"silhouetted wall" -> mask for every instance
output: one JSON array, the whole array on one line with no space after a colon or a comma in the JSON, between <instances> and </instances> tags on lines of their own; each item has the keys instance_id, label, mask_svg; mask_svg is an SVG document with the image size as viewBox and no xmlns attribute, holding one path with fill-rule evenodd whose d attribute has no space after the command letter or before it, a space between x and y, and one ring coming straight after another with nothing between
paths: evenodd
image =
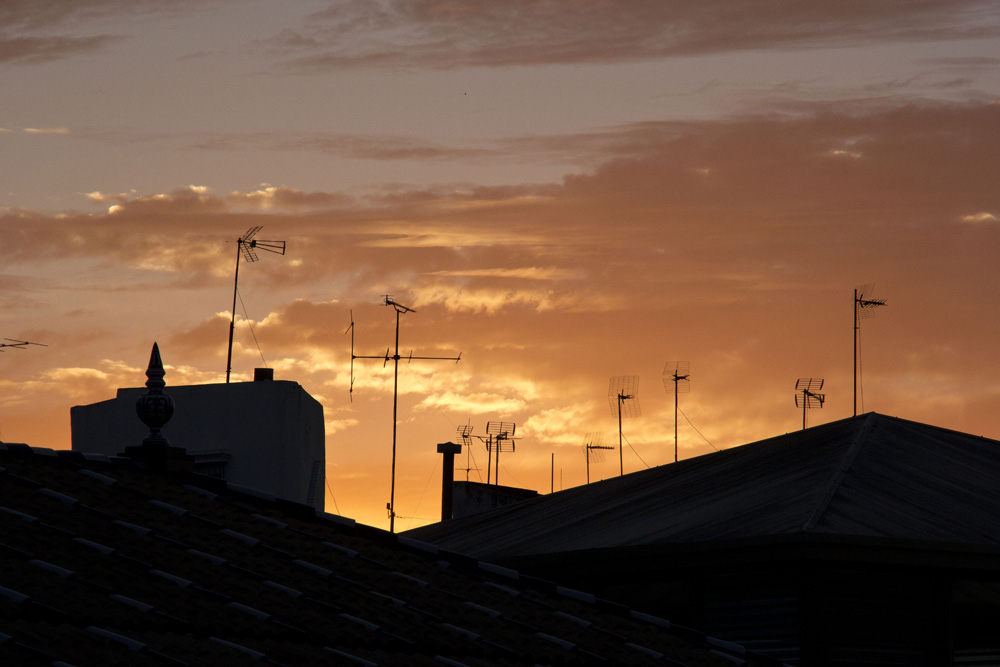
<instances>
[{"instance_id":1,"label":"silhouetted wall","mask_svg":"<svg viewBox=\"0 0 1000 667\"><path fill-rule=\"evenodd\" d=\"M538 496L538 492L533 490L471 482L454 482L453 509L453 518L460 518L523 501Z\"/></svg>"},{"instance_id":2,"label":"silhouetted wall","mask_svg":"<svg viewBox=\"0 0 1000 667\"><path fill-rule=\"evenodd\" d=\"M231 484L257 489L279 497L324 509L325 487L325 440L323 406L294 381L259 381L224 384L168 386L163 391L175 399L174 417L161 429L171 446L184 448L195 457L196 471L221 477ZM114 399L71 408L72 450L118 456L129 446L140 445L149 431L136 415L135 400L145 392L145 388L122 388Z\"/></svg>"}]
</instances>

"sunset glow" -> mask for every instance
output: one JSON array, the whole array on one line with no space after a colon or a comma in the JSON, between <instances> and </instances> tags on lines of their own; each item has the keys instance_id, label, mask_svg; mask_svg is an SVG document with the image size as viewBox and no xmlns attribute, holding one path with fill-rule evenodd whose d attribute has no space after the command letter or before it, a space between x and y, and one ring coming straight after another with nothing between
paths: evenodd
<instances>
[{"instance_id":1,"label":"sunset glow","mask_svg":"<svg viewBox=\"0 0 1000 667\"><path fill-rule=\"evenodd\" d=\"M351 395L351 319L357 354L376 356L394 347L395 316L383 294L415 310L400 317L400 354L461 359L400 362L396 526L400 531L438 519L441 468L437 447L467 423L484 436L488 421L516 422L516 452L502 455L501 483L546 492L586 483L585 435L602 431L618 447L618 424L607 399L609 377L638 375L641 416L623 419L625 472L673 461L674 400L662 383L666 361L691 361L691 392L679 396L679 457L688 458L802 428L793 390L797 377L825 378L826 405L809 413L810 426L852 415L852 291L870 281L888 306L861 324L862 394L858 408L1000 439L1000 36L1000 5L969 0L918 2L555 2L461 3L401 0L324 2L87 0L73 3L8 2L0 11L0 163L3 167L0 213L2 337L46 344L0 353L0 440L69 449L71 406L113 398L117 387L140 386L152 343L158 341L170 385L224 381L237 238L261 224L260 238L286 240L288 254L241 265L233 358L233 381L252 380L254 367L272 366L276 379L297 381L326 408L328 510L387 528L393 387L393 363L357 359ZM486 449L456 456L456 479L485 479ZM616 452L589 466L592 481L618 474Z\"/></svg>"}]
</instances>

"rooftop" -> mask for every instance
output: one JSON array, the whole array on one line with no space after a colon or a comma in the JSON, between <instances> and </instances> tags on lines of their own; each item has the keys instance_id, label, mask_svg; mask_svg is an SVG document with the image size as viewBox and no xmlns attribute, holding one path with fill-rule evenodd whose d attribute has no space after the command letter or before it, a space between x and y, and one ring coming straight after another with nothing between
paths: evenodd
<instances>
[{"instance_id":1,"label":"rooftop","mask_svg":"<svg viewBox=\"0 0 1000 667\"><path fill-rule=\"evenodd\" d=\"M578 665L609 663L689 665L777 664L740 647L600 599L469 557L263 494L200 475L149 471L131 460L0 443L0 664L79 665L185 665L259 663L275 665L321 664Z\"/></svg>"},{"instance_id":2,"label":"rooftop","mask_svg":"<svg viewBox=\"0 0 1000 667\"><path fill-rule=\"evenodd\" d=\"M1000 442L875 413L869 413L727 450L567 490L474 516L417 528L404 534L488 560L613 548L703 544L716 542L781 538L883 540L980 547L995 555L1000 544L1000 484Z\"/></svg>"}]
</instances>

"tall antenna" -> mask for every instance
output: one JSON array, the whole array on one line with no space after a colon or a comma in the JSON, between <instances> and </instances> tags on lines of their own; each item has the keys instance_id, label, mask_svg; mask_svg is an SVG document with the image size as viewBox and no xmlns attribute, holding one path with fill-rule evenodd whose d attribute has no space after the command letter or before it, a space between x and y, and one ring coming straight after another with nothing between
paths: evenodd
<instances>
[{"instance_id":1,"label":"tall antenna","mask_svg":"<svg viewBox=\"0 0 1000 667\"><path fill-rule=\"evenodd\" d=\"M873 317L875 308L887 305L885 299L873 299L874 282L856 287L854 293L854 305L853 309L854 319L854 357L853 364L854 382L853 415L857 415L858 391L860 360L859 353L860 331L859 319Z\"/></svg>"},{"instance_id":2,"label":"tall antenna","mask_svg":"<svg viewBox=\"0 0 1000 667\"><path fill-rule=\"evenodd\" d=\"M602 450L613 450L613 446L607 446L603 445L604 433L592 432L594 433L587 433L585 437L584 449L586 457L587 481L588 485L590 482L590 462L599 463L604 461L604 455Z\"/></svg>"},{"instance_id":3,"label":"tall antenna","mask_svg":"<svg viewBox=\"0 0 1000 667\"><path fill-rule=\"evenodd\" d=\"M795 399L796 407L802 408L803 412L803 429L806 429L806 410L815 407L822 408L825 401L825 394L817 393L823 387L824 381L822 378L801 378L796 381L795 389L796 389Z\"/></svg>"},{"instance_id":4,"label":"tall antenna","mask_svg":"<svg viewBox=\"0 0 1000 667\"><path fill-rule=\"evenodd\" d=\"M9 342L0 343L0 352L5 351L1 348L6 348L8 347L22 350L31 345L47 347L47 345L39 343L8 338L2 339Z\"/></svg>"},{"instance_id":5,"label":"tall antenna","mask_svg":"<svg viewBox=\"0 0 1000 667\"><path fill-rule=\"evenodd\" d=\"M393 307L396 314L395 345L395 353L390 356L388 347L384 355L375 355L367 356L354 354L353 318L348 330L352 332L351 365L351 394L353 398L353 386L354 382L353 369L353 363L355 359L380 359L384 361L383 368L390 360L394 361L394 385L393 410L391 483L390 500L387 504L387 510L390 521L390 533L394 532L394 520L396 515L394 509L394 498L397 440L398 378L398 367L401 357L399 353L399 329L400 315L417 311L393 301L392 295L385 294L384 299L384 305ZM412 351L406 358L407 362L414 360L452 360L456 362L460 361L461 353L456 357L435 357L413 356Z\"/></svg>"},{"instance_id":6,"label":"tall antenna","mask_svg":"<svg viewBox=\"0 0 1000 667\"><path fill-rule=\"evenodd\" d=\"M623 475L622 432L622 416L636 417L640 415L640 410L637 396L639 376L614 376L610 378L608 396L613 416L617 416L619 429L620 471L620 475Z\"/></svg>"},{"instance_id":7,"label":"tall antenna","mask_svg":"<svg viewBox=\"0 0 1000 667\"><path fill-rule=\"evenodd\" d=\"M690 362L686 361L677 361L675 362L667 362L663 372L663 383L668 393L673 393L675 398L674 430L675 450L675 462L678 462L678 393L690 393Z\"/></svg>"},{"instance_id":8,"label":"tall antenna","mask_svg":"<svg viewBox=\"0 0 1000 667\"><path fill-rule=\"evenodd\" d=\"M515 445L514 436L516 425L510 422L487 422L487 432L488 436L486 442L488 452L495 451L496 461L496 468L494 474L495 485L499 486L499 478L500 456L501 451L515 452ZM489 467L488 469L487 485L489 482Z\"/></svg>"},{"instance_id":9,"label":"tall antenna","mask_svg":"<svg viewBox=\"0 0 1000 667\"><path fill-rule=\"evenodd\" d=\"M251 263L256 262L258 258L255 251L258 249L281 255L285 255L285 241L272 241L258 240L254 238L263 226L256 226L249 229L238 241L238 245L234 286L234 291L231 324L229 334L226 379L226 383L230 382L232 363L232 353L234 333L239 269L241 255L246 262Z\"/></svg>"}]
</instances>

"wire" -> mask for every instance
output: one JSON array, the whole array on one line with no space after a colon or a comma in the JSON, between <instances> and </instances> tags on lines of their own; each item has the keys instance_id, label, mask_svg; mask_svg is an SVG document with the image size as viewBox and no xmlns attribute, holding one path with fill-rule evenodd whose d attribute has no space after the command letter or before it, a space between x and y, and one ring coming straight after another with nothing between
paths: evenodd
<instances>
[{"instance_id":1,"label":"wire","mask_svg":"<svg viewBox=\"0 0 1000 667\"><path fill-rule=\"evenodd\" d=\"M340 515L340 511L328 479L325 479L326 486L332 500L333 500L335 508L337 514Z\"/></svg>"},{"instance_id":2,"label":"wire","mask_svg":"<svg viewBox=\"0 0 1000 667\"><path fill-rule=\"evenodd\" d=\"M430 475L428 476L427 481L415 507L415 511L418 511L431 480L435 475L436 466L432 466ZM405 517L411 519L411 524L413 519L418 517ZM408 524L408 528L411 526Z\"/></svg>"},{"instance_id":3,"label":"wire","mask_svg":"<svg viewBox=\"0 0 1000 667\"><path fill-rule=\"evenodd\" d=\"M710 446L716 451L720 451L717 447L702 434L694 425L683 411L683 410L678 407L679 412L684 416L689 425L704 439L706 443Z\"/></svg>"},{"instance_id":4,"label":"wire","mask_svg":"<svg viewBox=\"0 0 1000 667\"><path fill-rule=\"evenodd\" d=\"M265 360L257 338L255 334L249 317L246 310L245 305L242 299L242 295L237 291L240 303L243 308L244 313L247 323L260 355L265 368L268 366Z\"/></svg>"},{"instance_id":5,"label":"wire","mask_svg":"<svg viewBox=\"0 0 1000 667\"><path fill-rule=\"evenodd\" d=\"M649 464L645 462L639 454L631 444L625 436L622 436L624 441L628 444L630 448L640 460L646 467L648 469L650 468Z\"/></svg>"}]
</instances>

